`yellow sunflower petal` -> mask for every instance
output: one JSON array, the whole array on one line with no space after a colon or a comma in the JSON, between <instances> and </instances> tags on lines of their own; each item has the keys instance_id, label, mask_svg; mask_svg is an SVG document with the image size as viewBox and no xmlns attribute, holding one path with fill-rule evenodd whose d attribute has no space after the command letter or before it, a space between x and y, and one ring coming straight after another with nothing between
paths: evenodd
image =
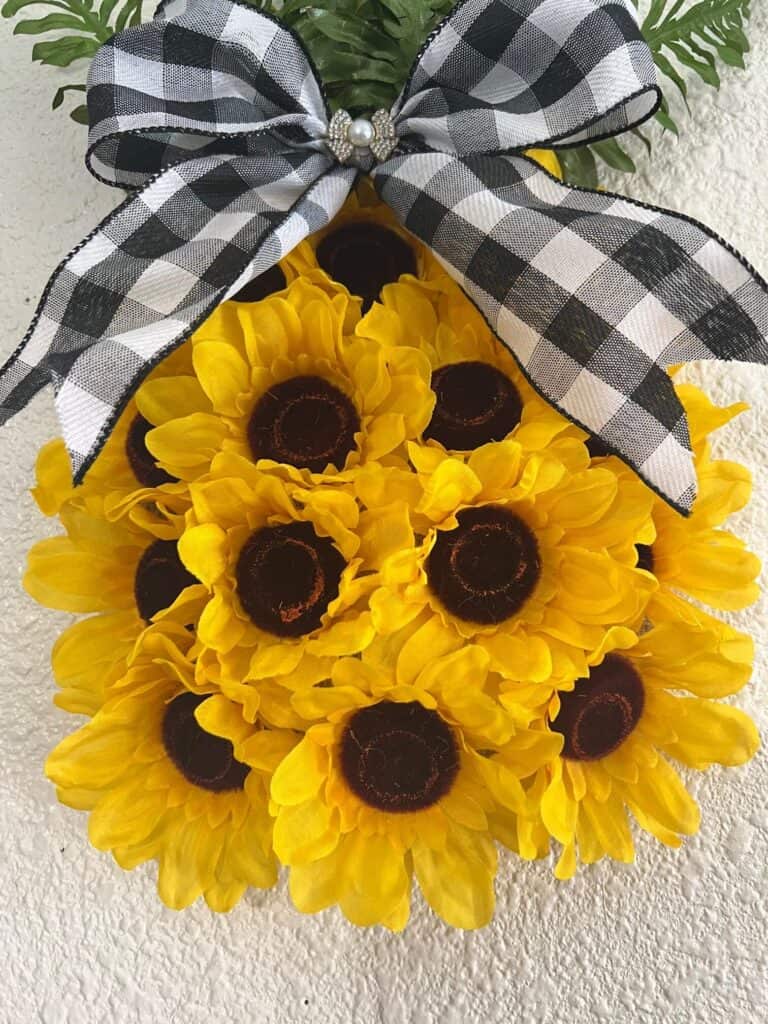
<instances>
[{"instance_id":1,"label":"yellow sunflower petal","mask_svg":"<svg viewBox=\"0 0 768 1024\"><path fill-rule=\"evenodd\" d=\"M534 149L526 150L526 156L536 161L542 167L555 177L562 179L562 169L556 154L552 150Z\"/></svg>"},{"instance_id":2,"label":"yellow sunflower petal","mask_svg":"<svg viewBox=\"0 0 768 1024\"><path fill-rule=\"evenodd\" d=\"M571 879L575 876L577 866L575 844L574 842L569 842L563 846L560 858L558 860L554 870L554 874L557 879L561 881L566 881Z\"/></svg>"},{"instance_id":3,"label":"yellow sunflower petal","mask_svg":"<svg viewBox=\"0 0 768 1024\"><path fill-rule=\"evenodd\" d=\"M339 712L365 706L369 703L370 699L359 688L351 686L336 685L332 686L314 687L294 694L291 699L292 705L301 716L309 721L327 718Z\"/></svg>"},{"instance_id":4,"label":"yellow sunflower petal","mask_svg":"<svg viewBox=\"0 0 768 1024\"><path fill-rule=\"evenodd\" d=\"M396 678L398 683L406 685L414 684L421 674L433 661L457 650L460 646L460 642L443 624L439 616L432 616L412 634L404 644L397 659L396 668Z\"/></svg>"},{"instance_id":5,"label":"yellow sunflower petal","mask_svg":"<svg viewBox=\"0 0 768 1024\"><path fill-rule=\"evenodd\" d=\"M343 875L345 884L339 902L342 911L348 919L358 926L368 926L380 923L396 912L408 890L410 879L405 867L402 851L395 848L386 835L365 836L358 832L343 838Z\"/></svg>"},{"instance_id":6,"label":"yellow sunflower petal","mask_svg":"<svg viewBox=\"0 0 768 1024\"><path fill-rule=\"evenodd\" d=\"M744 712L731 706L693 697L689 698L671 698L675 707L673 725L676 741L664 745L665 751L672 757L693 768L701 770L715 763L731 766L742 765L753 757L760 745L760 738L754 723Z\"/></svg>"},{"instance_id":7,"label":"yellow sunflower petal","mask_svg":"<svg viewBox=\"0 0 768 1024\"><path fill-rule=\"evenodd\" d=\"M557 774L552 779L541 797L541 815L545 825L552 836L564 845L572 841L575 833L578 810L578 805L569 795L563 780L562 774Z\"/></svg>"},{"instance_id":8,"label":"yellow sunflower petal","mask_svg":"<svg viewBox=\"0 0 768 1024\"><path fill-rule=\"evenodd\" d=\"M138 775L129 783L120 785L106 792L91 814L88 825L89 840L98 850L109 850L117 846L141 842L150 834L163 809L163 804L157 793L147 790L144 779Z\"/></svg>"},{"instance_id":9,"label":"yellow sunflower petal","mask_svg":"<svg viewBox=\"0 0 768 1024\"><path fill-rule=\"evenodd\" d=\"M201 702L195 710L195 718L202 729L207 733L227 739L235 745L246 739L252 732L252 727L244 720L241 707L218 693Z\"/></svg>"},{"instance_id":10,"label":"yellow sunflower petal","mask_svg":"<svg viewBox=\"0 0 768 1024\"><path fill-rule=\"evenodd\" d=\"M250 371L247 363L233 346L225 342L204 340L195 343L193 353L193 364L200 384L216 412L226 416L237 417L242 412L238 401L250 392Z\"/></svg>"},{"instance_id":11,"label":"yellow sunflower petal","mask_svg":"<svg viewBox=\"0 0 768 1024\"><path fill-rule=\"evenodd\" d=\"M418 843L412 850L415 875L426 900L435 912L450 926L469 930L484 927L492 918L495 904L494 883L496 852L490 837L455 829L444 849L436 851Z\"/></svg>"},{"instance_id":12,"label":"yellow sunflower petal","mask_svg":"<svg viewBox=\"0 0 768 1024\"><path fill-rule=\"evenodd\" d=\"M73 491L71 464L64 440L56 439L44 445L38 453L35 470L37 484L31 493L42 513L47 516L56 515Z\"/></svg>"},{"instance_id":13,"label":"yellow sunflower petal","mask_svg":"<svg viewBox=\"0 0 768 1024\"><path fill-rule=\"evenodd\" d=\"M414 536L410 518L409 506L404 502L400 501L372 510L363 512L360 517L359 527L360 537L360 549L358 553L367 569L380 569L387 558L394 553L411 548L414 542Z\"/></svg>"},{"instance_id":14,"label":"yellow sunflower petal","mask_svg":"<svg viewBox=\"0 0 768 1024\"><path fill-rule=\"evenodd\" d=\"M602 849L614 860L629 863L634 860L634 847L626 813L620 801L610 801L600 804L587 794L580 806L580 821L583 815L588 822L594 836Z\"/></svg>"},{"instance_id":15,"label":"yellow sunflower petal","mask_svg":"<svg viewBox=\"0 0 768 1024\"><path fill-rule=\"evenodd\" d=\"M689 835L697 832L700 821L700 812L696 803L687 791L676 771L660 757L653 769L639 778L638 782L626 787L627 796L643 811L665 828L678 833Z\"/></svg>"},{"instance_id":16,"label":"yellow sunflower petal","mask_svg":"<svg viewBox=\"0 0 768 1024\"><path fill-rule=\"evenodd\" d=\"M328 855L310 863L293 866L290 871L289 890L291 898L297 909L303 913L313 914L332 906L338 902L343 882L343 862L340 845Z\"/></svg>"},{"instance_id":17,"label":"yellow sunflower petal","mask_svg":"<svg viewBox=\"0 0 768 1024\"><path fill-rule=\"evenodd\" d=\"M161 899L170 909L179 910L186 908L202 895L205 888L213 882L213 868L223 836L215 838L196 822L183 822L178 825L171 838L167 838L159 858L158 883L158 893Z\"/></svg>"},{"instance_id":18,"label":"yellow sunflower petal","mask_svg":"<svg viewBox=\"0 0 768 1024\"><path fill-rule=\"evenodd\" d=\"M173 420L199 413L211 412L211 404L197 379L192 376L175 376L146 380L136 394L136 404L141 415L152 425L159 426Z\"/></svg>"},{"instance_id":19,"label":"yellow sunflower petal","mask_svg":"<svg viewBox=\"0 0 768 1024\"><path fill-rule=\"evenodd\" d=\"M209 908L216 913L228 913L237 905L247 890L247 884L237 881L231 881L225 884L217 883L205 890L203 894Z\"/></svg>"},{"instance_id":20,"label":"yellow sunflower petal","mask_svg":"<svg viewBox=\"0 0 768 1024\"><path fill-rule=\"evenodd\" d=\"M456 459L445 459L425 482L423 497L416 510L437 524L453 513L462 505L470 502L480 494L482 485L478 477L468 466Z\"/></svg>"},{"instance_id":21,"label":"yellow sunflower petal","mask_svg":"<svg viewBox=\"0 0 768 1024\"><path fill-rule=\"evenodd\" d=\"M57 610L79 613L109 611L134 606L132 589L122 586L120 575L115 573L115 559L95 553L80 551L67 537L56 537L38 542L29 553L23 584L28 593L40 604Z\"/></svg>"},{"instance_id":22,"label":"yellow sunflower petal","mask_svg":"<svg viewBox=\"0 0 768 1024\"><path fill-rule=\"evenodd\" d=\"M316 744L309 735L291 750L276 769L271 784L272 799L285 806L293 806L303 804L315 797L328 775L329 763L329 755L327 749Z\"/></svg>"},{"instance_id":23,"label":"yellow sunflower petal","mask_svg":"<svg viewBox=\"0 0 768 1024\"><path fill-rule=\"evenodd\" d=\"M301 738L293 731L269 729L255 733L236 746L235 753L236 757L259 771L272 774L283 760L297 744Z\"/></svg>"},{"instance_id":24,"label":"yellow sunflower petal","mask_svg":"<svg viewBox=\"0 0 768 1024\"><path fill-rule=\"evenodd\" d=\"M274 849L279 859L286 865L303 865L326 856L336 847L339 839L337 814L323 802L315 798L301 804L280 808L274 827Z\"/></svg>"},{"instance_id":25,"label":"yellow sunflower petal","mask_svg":"<svg viewBox=\"0 0 768 1024\"><path fill-rule=\"evenodd\" d=\"M188 570L210 589L221 578L227 569L228 559L228 544L226 532L213 523L207 523L192 527L185 531L178 543L179 556Z\"/></svg>"},{"instance_id":26,"label":"yellow sunflower petal","mask_svg":"<svg viewBox=\"0 0 768 1024\"><path fill-rule=\"evenodd\" d=\"M175 475L185 478L208 468L214 455L221 445L226 435L226 425L219 417L205 413L196 413L159 425L147 435L147 446L158 461L173 470Z\"/></svg>"},{"instance_id":27,"label":"yellow sunflower petal","mask_svg":"<svg viewBox=\"0 0 768 1024\"><path fill-rule=\"evenodd\" d=\"M244 634L246 626L235 614L231 597L217 592L206 605L199 622L198 629L198 634L201 641L215 650L225 653L237 646Z\"/></svg>"}]
</instances>

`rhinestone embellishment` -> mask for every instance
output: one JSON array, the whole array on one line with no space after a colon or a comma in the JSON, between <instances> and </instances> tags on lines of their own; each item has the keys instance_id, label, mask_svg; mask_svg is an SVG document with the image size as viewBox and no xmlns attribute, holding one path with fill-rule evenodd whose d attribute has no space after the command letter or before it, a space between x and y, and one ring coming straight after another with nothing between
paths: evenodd
<instances>
[{"instance_id":1,"label":"rhinestone embellishment","mask_svg":"<svg viewBox=\"0 0 768 1024\"><path fill-rule=\"evenodd\" d=\"M394 123L388 112L384 108L375 112L369 121L365 119L353 119L347 111L340 110L335 113L329 125L327 140L328 147L335 157L343 164L356 163L371 154L379 163L388 159L396 148L397 140Z\"/></svg>"}]
</instances>

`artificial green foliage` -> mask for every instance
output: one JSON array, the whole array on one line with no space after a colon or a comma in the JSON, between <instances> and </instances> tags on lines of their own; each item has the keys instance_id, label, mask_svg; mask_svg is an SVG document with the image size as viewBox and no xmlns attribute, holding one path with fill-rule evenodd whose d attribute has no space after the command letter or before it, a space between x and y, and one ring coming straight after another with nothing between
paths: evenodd
<instances>
[{"instance_id":1,"label":"artificial green foliage","mask_svg":"<svg viewBox=\"0 0 768 1024\"><path fill-rule=\"evenodd\" d=\"M409 70L430 32L452 9L455 0L319 0L315 3L299 0L250 0L253 6L278 16L299 34L317 66L332 107L346 109L353 115L391 107L406 80Z\"/></svg>"},{"instance_id":2,"label":"artificial green foliage","mask_svg":"<svg viewBox=\"0 0 768 1024\"><path fill-rule=\"evenodd\" d=\"M744 58L750 47L747 34L751 0L700 0L691 4L688 0L651 0L642 25L643 34L651 49L658 71L679 90L687 104L688 89L685 77L686 69L695 73L708 85L718 89L720 85L719 63L744 69ZM616 170L632 173L635 169L634 162L619 142L613 140L588 147L558 152L567 180L593 189L598 184L600 159ZM655 117L663 129L679 135L679 128L665 101ZM650 150L650 142L646 136L636 133Z\"/></svg>"},{"instance_id":3,"label":"artificial green foliage","mask_svg":"<svg viewBox=\"0 0 768 1024\"><path fill-rule=\"evenodd\" d=\"M333 108L345 108L354 115L392 106L427 36L455 4L452 0L248 0L255 8L279 17L298 34L314 59ZM751 0L644 0L642 7L646 11L642 27L660 73L687 100L686 72L694 73L711 87L720 87L720 65L744 68L744 56L749 50L747 31ZM143 21L142 0L6 0L1 13L8 19L23 13L14 30L16 34L47 36L33 46L32 59L62 68L91 58L101 44L115 32ZM607 140L590 146L558 151L567 181L593 189L598 184L601 164L626 173L634 173L635 165L625 146L616 140ZM679 129L666 101L655 117L663 129L678 134ZM52 106L61 106L67 92L85 91L83 84L70 84L57 89ZM77 106L71 113L73 119L87 123L85 106ZM650 153L651 139L635 129L634 133ZM44 16L31 19L24 18L30 7ZM147 15L154 11L156 0L149 0Z\"/></svg>"},{"instance_id":4,"label":"artificial green foliage","mask_svg":"<svg viewBox=\"0 0 768 1024\"><path fill-rule=\"evenodd\" d=\"M45 39L34 43L31 60L61 68L67 67L76 62L91 59L101 45L119 30L142 23L142 0L6 0L0 12L6 18L23 15L15 24L14 35L45 35ZM66 92L85 92L85 84L78 83L62 86L56 91L52 105L55 109L63 104ZM78 105L71 113L72 118L81 123L88 124L85 105ZM26 17L30 14L43 16L39 17Z\"/></svg>"}]
</instances>

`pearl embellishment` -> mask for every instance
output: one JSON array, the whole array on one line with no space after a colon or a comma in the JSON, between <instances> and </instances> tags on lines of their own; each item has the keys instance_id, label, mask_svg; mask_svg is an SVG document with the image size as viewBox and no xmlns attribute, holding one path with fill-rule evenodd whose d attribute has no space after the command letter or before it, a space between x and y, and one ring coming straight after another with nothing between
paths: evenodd
<instances>
[{"instance_id":1,"label":"pearl embellishment","mask_svg":"<svg viewBox=\"0 0 768 1024\"><path fill-rule=\"evenodd\" d=\"M352 145L357 148L369 148L374 139L375 135L374 128L370 120L359 118L350 123L347 130L347 138Z\"/></svg>"},{"instance_id":2,"label":"pearl embellishment","mask_svg":"<svg viewBox=\"0 0 768 1024\"><path fill-rule=\"evenodd\" d=\"M371 119L361 118L353 119L347 111L341 110L336 112L330 122L326 139L327 147L340 163L370 169L373 162L381 162L388 159L397 148L397 135L394 122L386 109L376 110Z\"/></svg>"}]
</instances>

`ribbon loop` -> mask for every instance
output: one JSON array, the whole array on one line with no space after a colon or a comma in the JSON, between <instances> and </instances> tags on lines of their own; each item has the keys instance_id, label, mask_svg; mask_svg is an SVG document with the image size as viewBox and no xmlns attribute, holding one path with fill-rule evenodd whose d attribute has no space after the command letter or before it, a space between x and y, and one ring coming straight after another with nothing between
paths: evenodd
<instances>
[{"instance_id":1,"label":"ribbon loop","mask_svg":"<svg viewBox=\"0 0 768 1024\"><path fill-rule=\"evenodd\" d=\"M109 185L140 187L158 170L185 160L223 153L258 156L291 148L317 148L327 129L328 112L321 88L302 45L287 28L239 0L192 0L185 11L169 19L160 19L120 32L100 48L90 65L87 97L90 125L86 163L95 176Z\"/></svg>"},{"instance_id":2,"label":"ribbon loop","mask_svg":"<svg viewBox=\"0 0 768 1024\"><path fill-rule=\"evenodd\" d=\"M681 360L716 359L768 363L768 288L749 266L704 227L671 212L644 206L619 196L568 188L527 158L478 155L461 159L444 153L421 153L393 158L372 171L377 190L408 230L428 245L484 315L493 331L511 350L534 387L569 418L596 435L682 513L689 513L697 490L686 417L664 368Z\"/></svg>"},{"instance_id":3,"label":"ribbon loop","mask_svg":"<svg viewBox=\"0 0 768 1024\"><path fill-rule=\"evenodd\" d=\"M406 144L459 155L518 151L539 146L570 146L618 134L644 121L656 111L661 99L652 56L626 0L465 0L455 8L424 48L394 109L401 138Z\"/></svg>"},{"instance_id":4,"label":"ribbon loop","mask_svg":"<svg viewBox=\"0 0 768 1024\"><path fill-rule=\"evenodd\" d=\"M82 479L133 391L157 362L176 347L213 311L236 280L265 272L308 235L324 227L343 206L357 171L334 166L323 155L294 153L255 160L249 157L205 156L165 172L115 210L53 276L26 340L0 373L0 424L21 408L51 378L57 391L56 404L77 483Z\"/></svg>"}]
</instances>

